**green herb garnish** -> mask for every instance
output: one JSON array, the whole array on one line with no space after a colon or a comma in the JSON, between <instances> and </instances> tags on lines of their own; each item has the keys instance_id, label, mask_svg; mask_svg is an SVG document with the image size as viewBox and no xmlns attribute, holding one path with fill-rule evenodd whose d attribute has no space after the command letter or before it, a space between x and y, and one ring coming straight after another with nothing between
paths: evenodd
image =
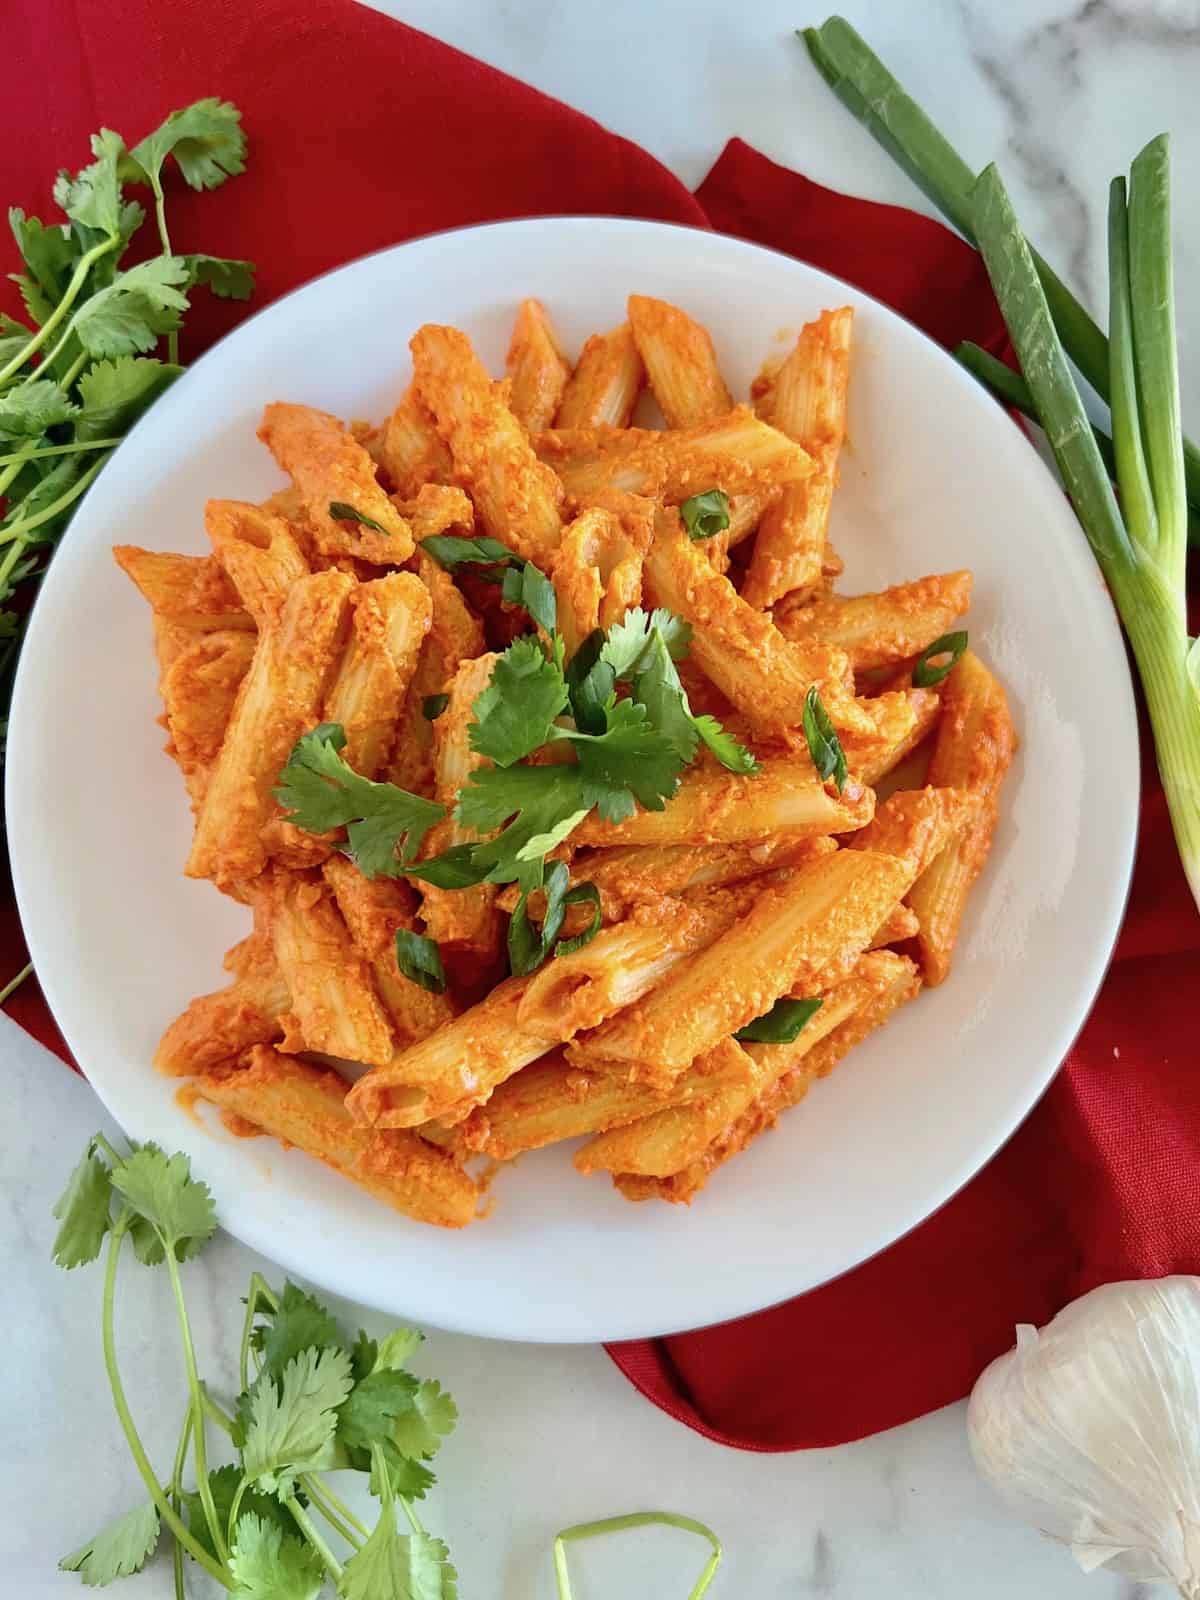
<instances>
[{"instance_id":1,"label":"green herb garnish","mask_svg":"<svg viewBox=\"0 0 1200 1600\"><path fill-rule=\"evenodd\" d=\"M738 1041L777 1044L787 1044L793 1042L822 1004L821 997L799 1000L782 998L767 1012L736 1032L734 1036Z\"/></svg>"},{"instance_id":2,"label":"green herb garnish","mask_svg":"<svg viewBox=\"0 0 1200 1600\"><path fill-rule=\"evenodd\" d=\"M686 499L680 506L680 514L689 537L695 541L708 539L728 528L730 524L730 504L728 496L722 491L714 489Z\"/></svg>"},{"instance_id":3,"label":"green herb garnish","mask_svg":"<svg viewBox=\"0 0 1200 1600\"><path fill-rule=\"evenodd\" d=\"M807 690L803 710L803 726L810 754L819 776L824 782L833 777L838 794L842 793L848 777L848 769L842 745L822 702L815 684Z\"/></svg>"},{"instance_id":4,"label":"green herb garnish","mask_svg":"<svg viewBox=\"0 0 1200 1600\"><path fill-rule=\"evenodd\" d=\"M397 963L402 974L428 992L440 994L446 990L446 977L439 949L435 941L406 929L399 929L395 937Z\"/></svg>"},{"instance_id":5,"label":"green herb garnish","mask_svg":"<svg viewBox=\"0 0 1200 1600\"><path fill-rule=\"evenodd\" d=\"M964 629L946 634L933 641L918 658L912 670L912 684L917 687L932 687L943 681L953 669L967 648L969 634ZM945 657L945 661L939 661L938 657Z\"/></svg>"},{"instance_id":6,"label":"green herb garnish","mask_svg":"<svg viewBox=\"0 0 1200 1600\"><path fill-rule=\"evenodd\" d=\"M349 503L335 501L328 504L328 515L335 520L348 521L365 526L386 536L390 535L389 530L375 519L361 512Z\"/></svg>"},{"instance_id":7,"label":"green herb garnish","mask_svg":"<svg viewBox=\"0 0 1200 1600\"><path fill-rule=\"evenodd\" d=\"M422 714L426 720L433 721L440 717L447 707L449 702L449 695L442 693L425 697L422 702Z\"/></svg>"}]
</instances>

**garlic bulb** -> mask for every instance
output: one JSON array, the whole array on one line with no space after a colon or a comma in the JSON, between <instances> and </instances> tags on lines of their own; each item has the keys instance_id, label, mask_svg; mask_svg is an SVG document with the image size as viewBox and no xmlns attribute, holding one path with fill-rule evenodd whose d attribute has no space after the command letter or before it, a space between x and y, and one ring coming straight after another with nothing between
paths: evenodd
<instances>
[{"instance_id":1,"label":"garlic bulb","mask_svg":"<svg viewBox=\"0 0 1200 1600\"><path fill-rule=\"evenodd\" d=\"M1015 1512L1067 1547L1086 1572L1101 1566L1135 1580L1173 1582L1185 1597L1200 1598L1200 1277L1176 1276L1155 1281L1112 1284L1093 1290L1061 1311L1044 1329L1018 1327L1016 1348L992 1363L975 1384L968 1410L968 1437L978 1468Z\"/></svg>"}]
</instances>

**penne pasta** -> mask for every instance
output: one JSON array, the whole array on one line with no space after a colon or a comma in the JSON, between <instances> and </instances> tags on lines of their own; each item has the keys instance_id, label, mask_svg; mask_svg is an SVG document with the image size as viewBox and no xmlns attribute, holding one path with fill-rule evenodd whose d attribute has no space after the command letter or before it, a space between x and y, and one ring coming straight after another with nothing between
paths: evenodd
<instances>
[{"instance_id":1,"label":"penne pasta","mask_svg":"<svg viewBox=\"0 0 1200 1600\"><path fill-rule=\"evenodd\" d=\"M896 792L878 807L871 823L845 842L850 849L862 849L895 856L907 861L916 877L954 840L977 821L985 809L984 796L969 790L928 786L920 790Z\"/></svg>"},{"instance_id":2,"label":"penne pasta","mask_svg":"<svg viewBox=\"0 0 1200 1600\"><path fill-rule=\"evenodd\" d=\"M291 528L284 519L246 502L211 500L205 506L205 525L216 557L240 596L243 605L260 628L279 614L291 584L310 570L309 564Z\"/></svg>"},{"instance_id":3,"label":"penne pasta","mask_svg":"<svg viewBox=\"0 0 1200 1600\"><path fill-rule=\"evenodd\" d=\"M548 427L553 422L572 371L544 306L537 299L525 299L519 308L507 356L506 367L511 387L509 408L531 434Z\"/></svg>"},{"instance_id":4,"label":"penne pasta","mask_svg":"<svg viewBox=\"0 0 1200 1600\"><path fill-rule=\"evenodd\" d=\"M905 691L888 691L906 693L912 719L895 719L890 729L885 725L880 727L877 739L855 752L854 768L861 780L872 785L877 784L920 746L936 728L941 712L941 698L935 689L909 689Z\"/></svg>"},{"instance_id":5,"label":"penne pasta","mask_svg":"<svg viewBox=\"0 0 1200 1600\"><path fill-rule=\"evenodd\" d=\"M789 485L761 521L741 594L750 605L762 609L788 593L811 595L820 585L828 524L838 462L846 428L846 409L853 310L848 307L826 312L803 328L796 346L775 374L770 403L771 423L784 434L802 444L814 462L814 472L801 483Z\"/></svg>"},{"instance_id":6,"label":"penne pasta","mask_svg":"<svg viewBox=\"0 0 1200 1600\"><path fill-rule=\"evenodd\" d=\"M586 510L567 527L553 559L552 572L557 601L557 625L569 657L596 628L608 628L623 618L627 610L641 603L643 555L625 535L615 514L597 507Z\"/></svg>"},{"instance_id":7,"label":"penne pasta","mask_svg":"<svg viewBox=\"0 0 1200 1600\"><path fill-rule=\"evenodd\" d=\"M752 909L711 945L683 963L644 998L580 1041L578 1059L628 1060L634 1078L667 1083L700 1054L771 1009L778 998L801 990L836 964L858 957L912 882L913 872L900 860L867 852L840 851L797 868L786 883L759 894Z\"/></svg>"},{"instance_id":8,"label":"penne pasta","mask_svg":"<svg viewBox=\"0 0 1200 1600\"><path fill-rule=\"evenodd\" d=\"M448 807L474 770L487 763L470 748L469 730L474 720L474 704L488 687L498 655L489 653L463 663L446 685L447 704L433 724L433 759L436 797ZM483 882L464 889L449 890L421 882L421 914L427 934L439 945L453 944L486 954L494 953L499 947L500 931L495 885ZM449 816L429 834L426 850L430 856L478 837Z\"/></svg>"},{"instance_id":9,"label":"penne pasta","mask_svg":"<svg viewBox=\"0 0 1200 1600\"><path fill-rule=\"evenodd\" d=\"M725 1040L701 1060L708 1063L716 1054L736 1052L746 1063L744 1072L685 1102L653 1111L650 1115L601 1134L575 1153L574 1166L585 1174L599 1170L666 1178L702 1158L712 1141L740 1118L787 1072L793 1071L816 1044L867 1003L876 993L875 970L893 959L868 955L859 959L865 975L852 977L823 995L821 1005L790 1044L740 1044L732 1039Z\"/></svg>"},{"instance_id":10,"label":"penne pasta","mask_svg":"<svg viewBox=\"0 0 1200 1600\"><path fill-rule=\"evenodd\" d=\"M486 372L465 335L456 329L426 324L411 341L417 390L449 445L455 469L469 489L484 531L532 562L544 561L558 544L561 528L558 506L562 493L553 473L538 460L521 425Z\"/></svg>"},{"instance_id":11,"label":"penne pasta","mask_svg":"<svg viewBox=\"0 0 1200 1600\"><path fill-rule=\"evenodd\" d=\"M382 1128L411 1127L436 1120L452 1123L464 1120L475 1105L484 1103L498 1085L551 1048L543 1037L517 1027L517 1013L529 979L512 977L494 988L486 999L360 1078L347 1095L347 1106L357 1121Z\"/></svg>"},{"instance_id":12,"label":"penne pasta","mask_svg":"<svg viewBox=\"0 0 1200 1600\"><path fill-rule=\"evenodd\" d=\"M907 905L902 902L895 907L877 932L869 947L873 949L891 946L916 936L919 929L919 922L915 915Z\"/></svg>"},{"instance_id":13,"label":"penne pasta","mask_svg":"<svg viewBox=\"0 0 1200 1600\"><path fill-rule=\"evenodd\" d=\"M332 895L319 878L276 870L260 889L267 910L276 961L290 995L290 1007L283 1017L283 1052L314 1051L351 1061L372 1064L386 1063L393 1054L392 1030L373 987L369 965L352 940Z\"/></svg>"},{"instance_id":14,"label":"penne pasta","mask_svg":"<svg viewBox=\"0 0 1200 1600\"><path fill-rule=\"evenodd\" d=\"M676 794L658 811L639 810L625 822L610 824L590 815L571 833L572 844L605 847L631 845L664 846L698 843L741 843L785 836L795 839L845 833L866 825L875 811L872 791L851 777L840 796L827 791L806 754L763 758L756 775L738 775L710 765L697 765L685 771Z\"/></svg>"},{"instance_id":15,"label":"penne pasta","mask_svg":"<svg viewBox=\"0 0 1200 1600\"><path fill-rule=\"evenodd\" d=\"M358 441L333 416L310 407L275 402L266 407L258 434L299 490L318 549L328 556L350 556L387 564L400 564L412 556L412 532L376 479L374 463ZM338 515L335 508L344 506L354 516Z\"/></svg>"},{"instance_id":16,"label":"penne pasta","mask_svg":"<svg viewBox=\"0 0 1200 1600\"><path fill-rule=\"evenodd\" d=\"M397 720L416 667L419 651L431 624L432 606L428 590L418 577L409 573L394 573L358 586L350 596L351 626L349 639L326 697L324 720L342 725L347 738L342 757L361 775L374 779L387 762L395 735Z\"/></svg>"},{"instance_id":17,"label":"penne pasta","mask_svg":"<svg viewBox=\"0 0 1200 1600\"><path fill-rule=\"evenodd\" d=\"M259 832L276 807L271 790L298 737L317 721L327 679L342 647L348 602L355 580L332 570L298 579L291 587L277 620L260 632L253 659L241 683L220 754L216 759L197 819L194 840L185 870L188 876L213 878L218 884L247 881L263 869L267 855Z\"/></svg>"},{"instance_id":18,"label":"penne pasta","mask_svg":"<svg viewBox=\"0 0 1200 1600\"><path fill-rule=\"evenodd\" d=\"M733 401L718 369L714 346L706 329L673 304L637 294L628 296L629 323L653 393L669 429L679 429L713 421L732 410Z\"/></svg>"},{"instance_id":19,"label":"penne pasta","mask_svg":"<svg viewBox=\"0 0 1200 1600\"><path fill-rule=\"evenodd\" d=\"M255 623L221 565L212 556L195 557L166 552L156 552L129 545L120 545L113 548L114 559L148 601L158 622L181 630L197 632L232 629L254 630Z\"/></svg>"},{"instance_id":20,"label":"penne pasta","mask_svg":"<svg viewBox=\"0 0 1200 1600\"><path fill-rule=\"evenodd\" d=\"M538 454L556 470L568 495L579 503L593 502L601 493L616 490L675 503L717 487L730 495L761 493L809 475L812 461L800 447L760 420L745 406L737 406L724 417L687 429L666 432L641 429L581 429L547 430L535 437Z\"/></svg>"},{"instance_id":21,"label":"penne pasta","mask_svg":"<svg viewBox=\"0 0 1200 1600\"><path fill-rule=\"evenodd\" d=\"M799 723L807 690L815 683L834 723L841 727L851 720L853 682L848 657L835 647L810 639L799 645L787 640L767 616L745 603L730 581L712 570L698 544L686 536L677 520L663 517L647 560L646 577L654 602L684 617L693 627L692 655L697 664L757 730L776 734Z\"/></svg>"},{"instance_id":22,"label":"penne pasta","mask_svg":"<svg viewBox=\"0 0 1200 1600\"><path fill-rule=\"evenodd\" d=\"M554 421L557 428L627 427L645 380L645 369L630 326L626 323L608 333L593 335L586 341L575 368L564 389Z\"/></svg>"},{"instance_id":23,"label":"penne pasta","mask_svg":"<svg viewBox=\"0 0 1200 1600\"><path fill-rule=\"evenodd\" d=\"M192 634L159 681L170 739L168 747L183 775L195 808L203 802L212 766L220 752L240 687L254 657L256 635L236 628Z\"/></svg>"},{"instance_id":24,"label":"penne pasta","mask_svg":"<svg viewBox=\"0 0 1200 1600\"><path fill-rule=\"evenodd\" d=\"M792 595L774 609L774 619L782 634L795 641L816 637L846 651L855 670L877 669L917 656L945 634L970 605L972 575L966 570L927 577L880 592L847 598L830 596L805 604L794 603Z\"/></svg>"},{"instance_id":25,"label":"penne pasta","mask_svg":"<svg viewBox=\"0 0 1200 1600\"><path fill-rule=\"evenodd\" d=\"M930 784L965 788L983 799L978 817L930 862L909 892L908 901L920 924L917 943L924 981L934 987L947 977L969 890L986 862L997 822L997 795L1016 749L1016 734L1003 688L973 652L967 650L946 679L943 692L943 713L929 768Z\"/></svg>"},{"instance_id":26,"label":"penne pasta","mask_svg":"<svg viewBox=\"0 0 1200 1600\"><path fill-rule=\"evenodd\" d=\"M393 501L397 509L409 524L414 538L419 544L427 538L454 530L464 533L470 531L474 524L474 509L470 498L462 489L448 485L429 483L422 485L414 498L406 499L394 496Z\"/></svg>"},{"instance_id":27,"label":"penne pasta","mask_svg":"<svg viewBox=\"0 0 1200 1600\"><path fill-rule=\"evenodd\" d=\"M366 1131L353 1122L343 1104L345 1085L334 1071L311 1066L263 1045L251 1051L244 1066L210 1072L194 1080L195 1095L219 1107L240 1134L249 1125L315 1157L402 1213L418 1221L457 1229L474 1219L481 1190L453 1159L412 1134Z\"/></svg>"},{"instance_id":28,"label":"penne pasta","mask_svg":"<svg viewBox=\"0 0 1200 1600\"><path fill-rule=\"evenodd\" d=\"M335 853L325 863L322 870L357 949L370 965L375 987L391 1023L398 1049L427 1037L455 1015L449 996L426 990L400 972L396 950L396 935L399 930L417 931L416 900L407 884L391 877L368 880L343 856Z\"/></svg>"},{"instance_id":29,"label":"penne pasta","mask_svg":"<svg viewBox=\"0 0 1200 1600\"><path fill-rule=\"evenodd\" d=\"M432 416L418 394L414 383L410 385L383 426L379 447L380 464L392 483L395 493L403 497L417 496L421 488L430 483L442 484L452 480L452 464L449 449L437 431Z\"/></svg>"},{"instance_id":30,"label":"penne pasta","mask_svg":"<svg viewBox=\"0 0 1200 1600\"><path fill-rule=\"evenodd\" d=\"M657 1198L677 1203L689 1203L719 1167L746 1148L755 1137L773 1126L783 1111L799 1103L816 1080L829 1074L852 1049L920 991L920 980L912 963L896 957L897 964L888 982L868 1003L804 1053L796 1068L784 1071L741 1117L720 1131L698 1159L665 1179L631 1174L614 1174L614 1185L631 1202Z\"/></svg>"},{"instance_id":31,"label":"penne pasta","mask_svg":"<svg viewBox=\"0 0 1200 1600\"><path fill-rule=\"evenodd\" d=\"M183 1077L206 1071L231 1061L253 1045L273 1042L283 1035L282 1017L290 1005L290 990L274 963L268 970L239 976L236 981L222 990L193 999L182 1014L166 1029L154 1054L155 1069L168 1076Z\"/></svg>"}]
</instances>

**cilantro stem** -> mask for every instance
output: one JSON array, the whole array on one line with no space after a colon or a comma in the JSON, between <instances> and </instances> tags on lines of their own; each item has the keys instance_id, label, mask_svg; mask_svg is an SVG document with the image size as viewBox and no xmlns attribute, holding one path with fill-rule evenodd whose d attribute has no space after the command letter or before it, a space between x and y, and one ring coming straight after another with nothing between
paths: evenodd
<instances>
[{"instance_id":1,"label":"cilantro stem","mask_svg":"<svg viewBox=\"0 0 1200 1600\"><path fill-rule=\"evenodd\" d=\"M53 519L74 502L84 493L107 459L106 454L85 472L71 487L40 512L28 518L18 520L0 533L0 544L13 544L16 540L15 551L10 551L6 565L0 568L0 582L6 579L23 547L28 534Z\"/></svg>"},{"instance_id":2,"label":"cilantro stem","mask_svg":"<svg viewBox=\"0 0 1200 1600\"><path fill-rule=\"evenodd\" d=\"M81 352L65 373L60 381L60 387L68 391L90 359L86 352Z\"/></svg>"},{"instance_id":3,"label":"cilantro stem","mask_svg":"<svg viewBox=\"0 0 1200 1600\"><path fill-rule=\"evenodd\" d=\"M189 1390L194 1442L194 1456L197 1479L197 1489L218 1557L227 1564L229 1553L213 1500L207 1465L206 1436L203 1396L198 1373L192 1336L173 1241L163 1237L166 1261L176 1306Z\"/></svg>"},{"instance_id":4,"label":"cilantro stem","mask_svg":"<svg viewBox=\"0 0 1200 1600\"><path fill-rule=\"evenodd\" d=\"M314 1484L317 1493L347 1522L364 1538L369 1537L370 1530L318 1474L306 1474L302 1481L308 1493L313 1493Z\"/></svg>"},{"instance_id":5,"label":"cilantro stem","mask_svg":"<svg viewBox=\"0 0 1200 1600\"><path fill-rule=\"evenodd\" d=\"M92 1146L101 1148L114 1166L119 1164L124 1158L120 1156L111 1143L102 1133L96 1133L92 1139Z\"/></svg>"},{"instance_id":6,"label":"cilantro stem","mask_svg":"<svg viewBox=\"0 0 1200 1600\"><path fill-rule=\"evenodd\" d=\"M0 990L0 1006L3 1006L15 991L33 972L33 965L31 961Z\"/></svg>"},{"instance_id":7,"label":"cilantro stem","mask_svg":"<svg viewBox=\"0 0 1200 1600\"><path fill-rule=\"evenodd\" d=\"M122 1209L111 1232L107 1258L102 1313L102 1337L104 1361L119 1422L143 1482L162 1519L189 1554L226 1590L231 1590L233 1585L226 1569L215 1561L193 1537L165 1495L148 1458L128 1405L116 1358L114 1323L115 1288L120 1249L133 1216L128 1207ZM100 1136L96 1137L110 1153L113 1148Z\"/></svg>"},{"instance_id":8,"label":"cilantro stem","mask_svg":"<svg viewBox=\"0 0 1200 1600\"><path fill-rule=\"evenodd\" d=\"M30 460L34 458L36 453L31 444L20 450L2 458L6 465L6 470L0 474L0 494L4 493L19 474L24 465Z\"/></svg>"},{"instance_id":9,"label":"cilantro stem","mask_svg":"<svg viewBox=\"0 0 1200 1600\"><path fill-rule=\"evenodd\" d=\"M314 1474L303 1475L300 1481L313 1506L345 1541L356 1550L361 1547L362 1541L358 1535L338 1514L331 1503L332 1498L322 1481Z\"/></svg>"},{"instance_id":10,"label":"cilantro stem","mask_svg":"<svg viewBox=\"0 0 1200 1600\"><path fill-rule=\"evenodd\" d=\"M272 1310L278 1310L277 1298L261 1274L254 1270L251 1276L246 1302L246 1312L243 1324L239 1358L239 1373L241 1392L249 1389L249 1355L254 1321L261 1300Z\"/></svg>"},{"instance_id":11,"label":"cilantro stem","mask_svg":"<svg viewBox=\"0 0 1200 1600\"><path fill-rule=\"evenodd\" d=\"M232 1418L212 1398L209 1394L206 1386L201 1382L201 1396L205 1412L228 1436L233 1437L235 1430Z\"/></svg>"},{"instance_id":12,"label":"cilantro stem","mask_svg":"<svg viewBox=\"0 0 1200 1600\"><path fill-rule=\"evenodd\" d=\"M396 1498L399 1502L414 1533L423 1535L425 1531L409 1500L404 1495L397 1495Z\"/></svg>"},{"instance_id":13,"label":"cilantro stem","mask_svg":"<svg viewBox=\"0 0 1200 1600\"><path fill-rule=\"evenodd\" d=\"M193 1424L192 1410L189 1406L185 1414L172 1472L170 1487L170 1499L175 1512L179 1514L181 1503L181 1481ZM182 1547L176 1539L172 1544L173 1583L176 1600L185 1600L185 1589Z\"/></svg>"},{"instance_id":14,"label":"cilantro stem","mask_svg":"<svg viewBox=\"0 0 1200 1600\"><path fill-rule=\"evenodd\" d=\"M325 1542L316 1526L296 1500L293 1494L282 1500L289 1512L313 1547L335 1583L340 1583L343 1573L343 1568Z\"/></svg>"},{"instance_id":15,"label":"cilantro stem","mask_svg":"<svg viewBox=\"0 0 1200 1600\"><path fill-rule=\"evenodd\" d=\"M15 453L0 455L0 465L15 464L19 466L29 461L112 448L121 442L119 436L92 441L78 442L23 450ZM0 492L6 485L4 478L0 478Z\"/></svg>"},{"instance_id":16,"label":"cilantro stem","mask_svg":"<svg viewBox=\"0 0 1200 1600\"><path fill-rule=\"evenodd\" d=\"M698 1521L679 1514L654 1511L628 1514L598 1521L576 1525L561 1531L554 1541L555 1574L559 1600L573 1600L567 1564L566 1545L570 1542L647 1525L662 1525L676 1527L696 1534L707 1541L713 1550L687 1600L699 1600L706 1593L721 1562L723 1553L720 1541L713 1531Z\"/></svg>"},{"instance_id":17,"label":"cilantro stem","mask_svg":"<svg viewBox=\"0 0 1200 1600\"><path fill-rule=\"evenodd\" d=\"M112 235L86 252L81 257L62 297L43 325L20 352L0 369L0 388L45 344L58 326L78 295L88 274L95 262L114 250L120 242L120 235Z\"/></svg>"}]
</instances>

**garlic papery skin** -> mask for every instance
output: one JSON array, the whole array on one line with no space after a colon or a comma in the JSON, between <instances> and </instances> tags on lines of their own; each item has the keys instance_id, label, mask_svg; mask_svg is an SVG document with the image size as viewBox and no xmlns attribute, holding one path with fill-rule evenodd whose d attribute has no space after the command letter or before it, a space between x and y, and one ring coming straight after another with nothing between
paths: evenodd
<instances>
[{"instance_id":1,"label":"garlic papery skin","mask_svg":"<svg viewBox=\"0 0 1200 1600\"><path fill-rule=\"evenodd\" d=\"M1084 1571L1102 1566L1132 1579L1173 1583L1190 1600L1200 1598L1200 1277L1176 1276L1154 1281L1113 1284L1094 1289L1061 1311L1043 1330L1019 1326L1016 1348L992 1363L976 1382L968 1407L968 1439L979 1470L1017 1514L1069 1548Z\"/></svg>"}]
</instances>

